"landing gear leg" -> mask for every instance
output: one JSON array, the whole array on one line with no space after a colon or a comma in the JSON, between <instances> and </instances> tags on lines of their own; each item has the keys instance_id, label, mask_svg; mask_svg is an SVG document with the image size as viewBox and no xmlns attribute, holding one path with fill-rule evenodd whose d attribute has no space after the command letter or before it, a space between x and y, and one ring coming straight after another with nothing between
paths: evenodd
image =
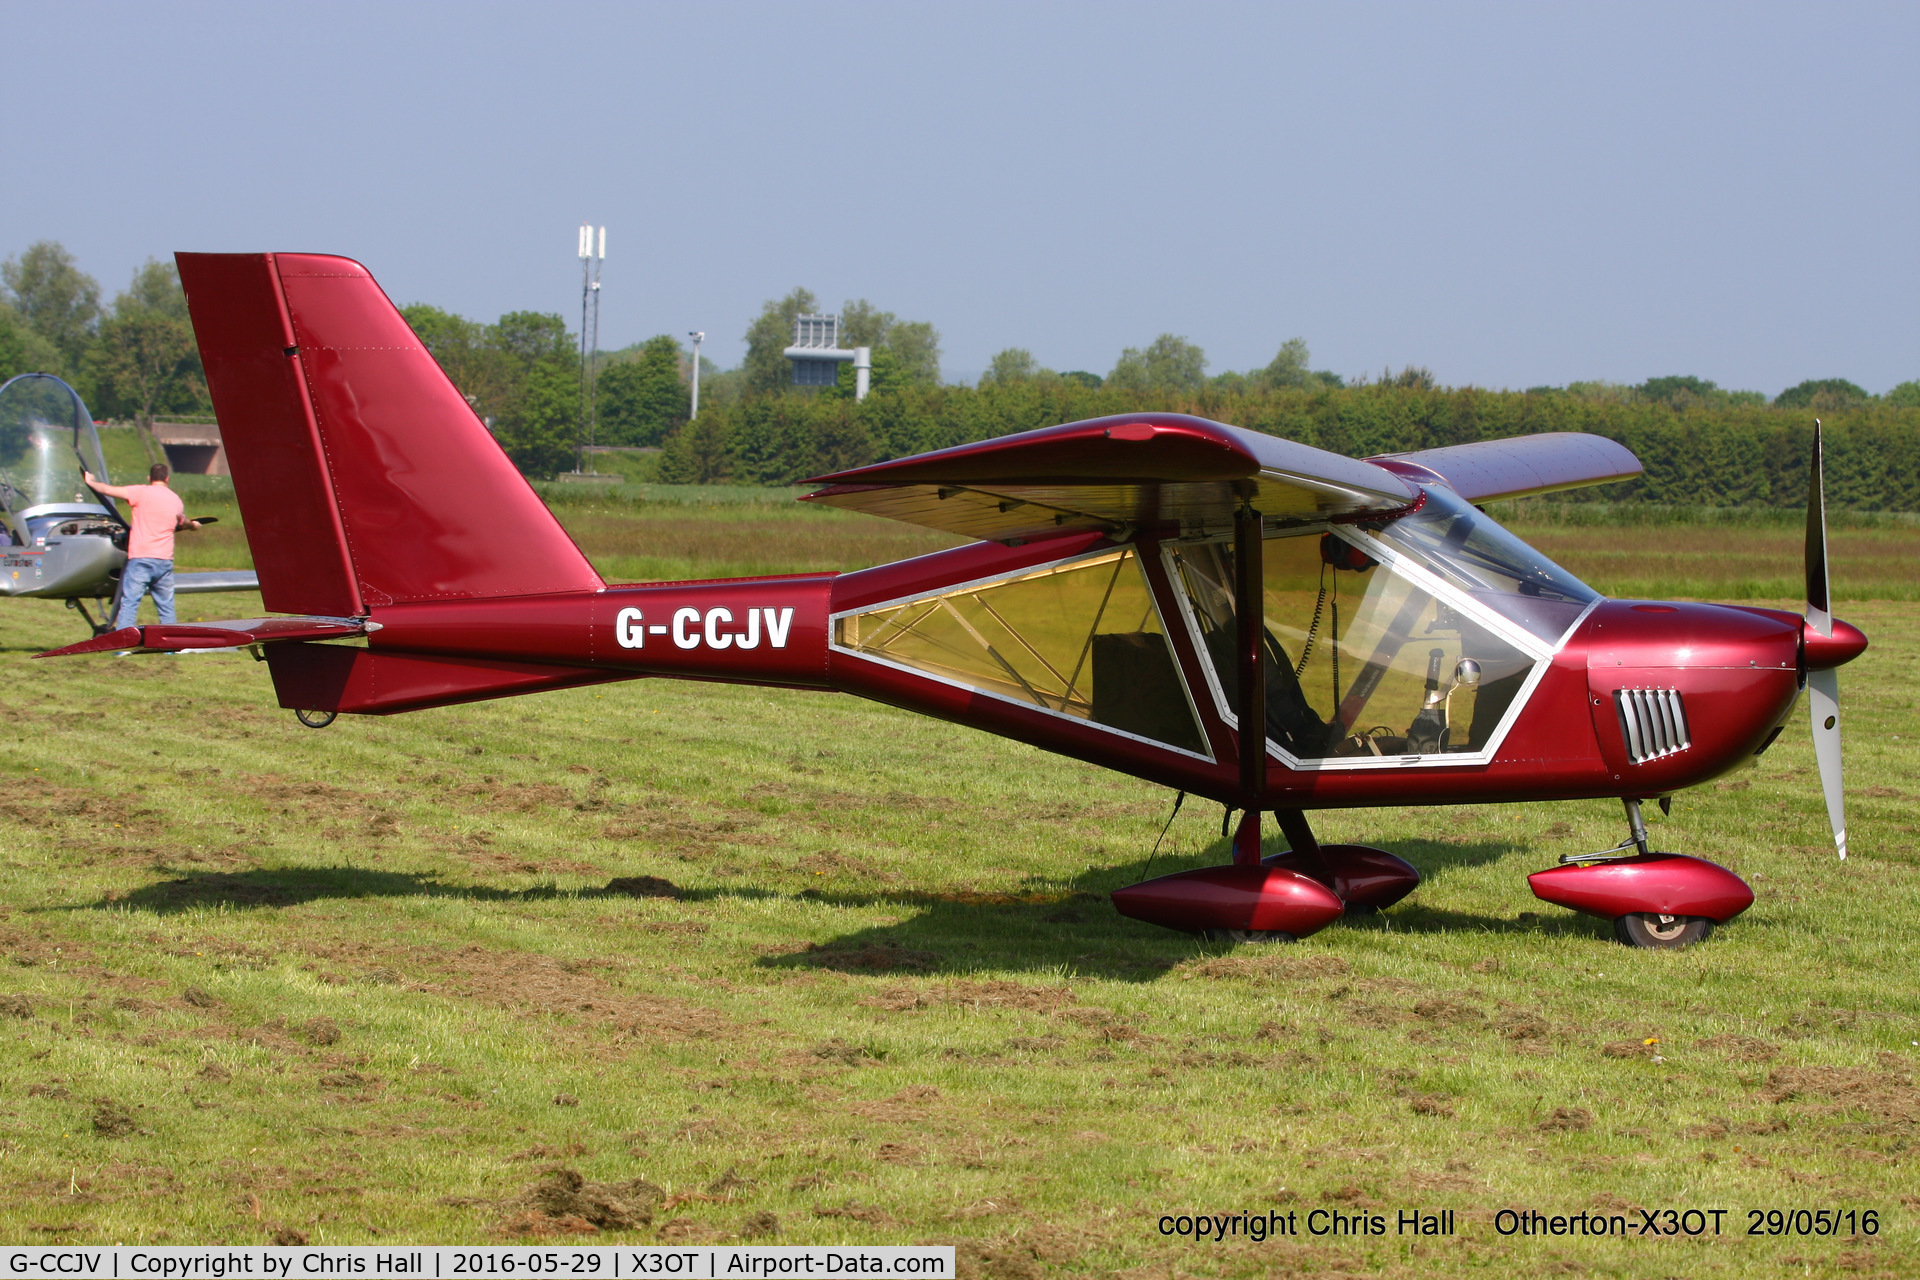
<instances>
[{"instance_id":1,"label":"landing gear leg","mask_svg":"<svg viewBox=\"0 0 1920 1280\"><path fill-rule=\"evenodd\" d=\"M1704 917L1655 912L1632 912L1616 917L1613 922L1616 939L1625 945L1650 949L1678 949L1705 939L1711 932L1713 921ZM1623 802L1630 829L1630 845L1642 856L1649 854L1648 835L1638 798L1624 798Z\"/></svg>"},{"instance_id":2,"label":"landing gear leg","mask_svg":"<svg viewBox=\"0 0 1920 1280\"><path fill-rule=\"evenodd\" d=\"M1256 808L1245 811L1234 833L1233 846L1234 865L1256 867L1261 865L1261 813ZM1237 944L1296 941L1295 935L1281 930L1218 928L1204 931L1203 936L1212 941L1224 941Z\"/></svg>"},{"instance_id":3,"label":"landing gear leg","mask_svg":"<svg viewBox=\"0 0 1920 1280\"><path fill-rule=\"evenodd\" d=\"M103 612L102 618L96 621L87 609L83 601L77 598L69 598L66 603L68 608L77 610L90 627L93 635L98 636L107 632L110 628L107 614Z\"/></svg>"},{"instance_id":4,"label":"landing gear leg","mask_svg":"<svg viewBox=\"0 0 1920 1280\"><path fill-rule=\"evenodd\" d=\"M1265 860L1267 865L1286 866L1321 883L1335 892L1344 904L1344 914L1350 917L1373 915L1401 900L1421 883L1418 870L1393 854L1367 846L1340 844L1322 845L1315 836L1304 812L1296 809L1275 810L1275 820L1289 843L1289 852Z\"/></svg>"},{"instance_id":5,"label":"landing gear leg","mask_svg":"<svg viewBox=\"0 0 1920 1280\"><path fill-rule=\"evenodd\" d=\"M1641 810L1641 801L1635 798L1623 798L1623 804L1630 827L1631 841L1641 856L1649 854L1648 835Z\"/></svg>"},{"instance_id":6,"label":"landing gear leg","mask_svg":"<svg viewBox=\"0 0 1920 1280\"><path fill-rule=\"evenodd\" d=\"M1274 810L1276 822L1289 844L1290 853L1298 862L1298 869L1340 893L1340 885L1333 871L1327 864L1320 845L1303 810ZM1341 895L1345 904L1345 914L1350 917L1379 913L1376 906L1345 900L1345 895Z\"/></svg>"}]
</instances>

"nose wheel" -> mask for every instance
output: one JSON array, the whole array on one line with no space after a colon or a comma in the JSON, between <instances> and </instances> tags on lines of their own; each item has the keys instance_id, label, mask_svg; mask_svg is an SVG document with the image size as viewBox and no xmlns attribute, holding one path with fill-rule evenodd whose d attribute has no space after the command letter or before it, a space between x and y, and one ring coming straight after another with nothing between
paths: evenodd
<instances>
[{"instance_id":1,"label":"nose wheel","mask_svg":"<svg viewBox=\"0 0 1920 1280\"><path fill-rule=\"evenodd\" d=\"M1279 930L1236 929L1212 929L1206 931L1203 936L1210 941L1219 941L1237 944L1270 943L1287 943L1297 941L1293 934Z\"/></svg>"},{"instance_id":2,"label":"nose wheel","mask_svg":"<svg viewBox=\"0 0 1920 1280\"><path fill-rule=\"evenodd\" d=\"M1561 859L1561 865L1528 876L1531 891L1541 900L1613 922L1615 938L1624 945L1647 949L1680 949L1707 939L1716 923L1726 923L1753 903L1753 892L1735 872L1702 859L1650 850L1638 799L1626 798L1624 804L1631 831L1629 838L1613 849Z\"/></svg>"},{"instance_id":3,"label":"nose wheel","mask_svg":"<svg viewBox=\"0 0 1920 1280\"><path fill-rule=\"evenodd\" d=\"M1647 912L1630 912L1614 919L1614 935L1623 944L1635 947L1653 949L1678 949L1706 939L1712 931L1713 921L1706 917Z\"/></svg>"}]
</instances>

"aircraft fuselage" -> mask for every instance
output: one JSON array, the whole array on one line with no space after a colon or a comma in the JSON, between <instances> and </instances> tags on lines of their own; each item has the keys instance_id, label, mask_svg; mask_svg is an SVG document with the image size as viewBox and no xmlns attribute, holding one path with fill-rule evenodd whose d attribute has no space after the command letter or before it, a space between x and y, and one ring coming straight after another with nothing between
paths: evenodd
<instances>
[{"instance_id":1,"label":"aircraft fuselage","mask_svg":"<svg viewBox=\"0 0 1920 1280\"><path fill-rule=\"evenodd\" d=\"M1197 721L1200 739L1178 748L1035 701L969 686L962 678L875 656L849 643L846 621L899 600L1113 552L1116 545L1095 534L1019 547L984 543L854 573L615 587L596 592L391 605L374 610L368 647L273 645L267 651L284 706L379 714L497 695L503 668L523 670L529 690L644 676L735 682L851 693L994 733L1228 803L1241 804L1237 731L1221 701L1205 692L1220 679L1191 626L1164 628ZM1801 662L1800 620L1796 615L1715 605L1602 600L1594 603L1530 675L1491 745L1467 762L1447 751L1301 761L1270 741L1261 808L1312 808L1664 794L1718 777L1764 749L1798 696ZM1154 543L1135 546L1160 617L1178 619L1187 613ZM450 672L473 671L473 694Z\"/></svg>"}]
</instances>

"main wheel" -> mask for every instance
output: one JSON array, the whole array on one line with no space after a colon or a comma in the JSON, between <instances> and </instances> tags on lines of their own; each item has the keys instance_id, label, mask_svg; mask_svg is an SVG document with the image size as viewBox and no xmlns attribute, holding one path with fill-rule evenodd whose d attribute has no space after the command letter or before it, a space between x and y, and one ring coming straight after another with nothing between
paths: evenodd
<instances>
[{"instance_id":1,"label":"main wheel","mask_svg":"<svg viewBox=\"0 0 1920 1280\"><path fill-rule=\"evenodd\" d=\"M1269 930L1213 929L1205 932L1204 937L1212 941L1225 941L1237 944L1283 942L1297 941L1293 935L1284 931Z\"/></svg>"},{"instance_id":2,"label":"main wheel","mask_svg":"<svg viewBox=\"0 0 1920 1280\"><path fill-rule=\"evenodd\" d=\"M1636 912L1619 916L1614 922L1616 938L1625 945L1653 949L1677 949L1702 941L1710 934L1714 922L1706 917L1673 915L1649 912Z\"/></svg>"}]
</instances>

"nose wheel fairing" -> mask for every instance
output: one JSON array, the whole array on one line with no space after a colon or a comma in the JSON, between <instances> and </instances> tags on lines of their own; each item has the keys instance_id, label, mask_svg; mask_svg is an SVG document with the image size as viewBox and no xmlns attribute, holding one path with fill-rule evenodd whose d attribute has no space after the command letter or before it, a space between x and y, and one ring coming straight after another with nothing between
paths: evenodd
<instances>
[{"instance_id":1,"label":"nose wheel fairing","mask_svg":"<svg viewBox=\"0 0 1920 1280\"><path fill-rule=\"evenodd\" d=\"M1674 950L1704 939L1714 925L1723 923L1749 908L1755 897L1749 886L1730 870L1702 859L1650 850L1640 800L1626 797L1622 802L1630 836L1615 848L1588 855L1571 855L1560 866L1529 875L1530 888L1539 899L1612 921L1618 941L1634 947Z\"/></svg>"},{"instance_id":2,"label":"nose wheel fairing","mask_svg":"<svg viewBox=\"0 0 1920 1280\"><path fill-rule=\"evenodd\" d=\"M1635 913L1679 917L1700 917L1721 925L1747 909L1755 899L1751 888L1734 872L1701 858L1657 852L1614 861L1568 864L1534 873L1527 879L1536 898L1580 912L1613 920Z\"/></svg>"}]
</instances>

